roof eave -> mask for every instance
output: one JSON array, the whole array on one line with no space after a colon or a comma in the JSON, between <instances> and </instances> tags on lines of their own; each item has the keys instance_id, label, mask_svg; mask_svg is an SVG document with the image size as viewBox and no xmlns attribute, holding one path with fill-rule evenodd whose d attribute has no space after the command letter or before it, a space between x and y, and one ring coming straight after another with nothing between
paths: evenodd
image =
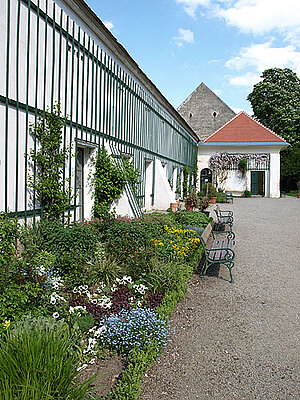
<instances>
[{"instance_id":1,"label":"roof eave","mask_svg":"<svg viewBox=\"0 0 300 400\"><path fill-rule=\"evenodd\" d=\"M198 142L198 146L246 146L278 146L285 147L291 145L287 142L278 142L280 141L273 142L269 141L271 142Z\"/></svg>"}]
</instances>

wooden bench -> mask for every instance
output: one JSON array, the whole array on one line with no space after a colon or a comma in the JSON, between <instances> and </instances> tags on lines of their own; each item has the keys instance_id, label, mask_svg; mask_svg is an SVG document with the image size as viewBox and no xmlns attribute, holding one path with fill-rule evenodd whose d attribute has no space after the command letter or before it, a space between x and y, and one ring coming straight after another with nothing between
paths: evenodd
<instances>
[{"instance_id":1,"label":"wooden bench","mask_svg":"<svg viewBox=\"0 0 300 400\"><path fill-rule=\"evenodd\" d=\"M202 272L201 276L201 280L203 280L208 268L214 264L224 264L229 270L231 279L229 283L234 283L232 273L232 269L234 266L234 262L235 254L233 248L234 243L235 245L235 235L233 231L213 232L211 224L208 224L201 236L200 239L202 245L205 253L205 265ZM213 240L211 246L208 246L208 241L211 235Z\"/></svg>"},{"instance_id":2,"label":"wooden bench","mask_svg":"<svg viewBox=\"0 0 300 400\"><path fill-rule=\"evenodd\" d=\"M232 204L233 202L233 196L232 192L225 192L226 199L226 203L229 203L231 201Z\"/></svg>"},{"instance_id":3,"label":"wooden bench","mask_svg":"<svg viewBox=\"0 0 300 400\"><path fill-rule=\"evenodd\" d=\"M217 225L221 231L223 226L223 230L227 224L230 228L230 230L232 230L233 222L234 220L232 211L222 211L218 205L215 210L214 210L216 214L217 220Z\"/></svg>"}]
</instances>

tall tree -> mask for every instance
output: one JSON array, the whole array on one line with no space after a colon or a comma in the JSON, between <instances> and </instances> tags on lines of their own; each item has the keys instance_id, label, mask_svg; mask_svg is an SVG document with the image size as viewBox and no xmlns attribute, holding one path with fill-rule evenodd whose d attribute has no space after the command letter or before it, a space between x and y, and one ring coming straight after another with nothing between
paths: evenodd
<instances>
[{"instance_id":1,"label":"tall tree","mask_svg":"<svg viewBox=\"0 0 300 400\"><path fill-rule=\"evenodd\" d=\"M291 146L281 152L281 158L282 163L281 172L282 183L286 189L291 189L300 184L300 80L296 74L292 70L288 69L272 68L264 71L262 75L262 80L254 86L253 91L249 94L247 98L251 103L255 118L263 124L281 136L289 142Z\"/></svg>"}]
</instances>

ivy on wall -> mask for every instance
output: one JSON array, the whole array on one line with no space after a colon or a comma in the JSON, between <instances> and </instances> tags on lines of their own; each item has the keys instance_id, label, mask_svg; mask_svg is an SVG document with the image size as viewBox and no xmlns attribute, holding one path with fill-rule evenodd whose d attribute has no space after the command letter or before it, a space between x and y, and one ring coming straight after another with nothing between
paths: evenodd
<instances>
[{"instance_id":1,"label":"ivy on wall","mask_svg":"<svg viewBox=\"0 0 300 400\"><path fill-rule=\"evenodd\" d=\"M184 199L188 194L189 188L189 179L191 172L190 168L186 165L184 168L183 173L183 178L182 193Z\"/></svg>"},{"instance_id":2,"label":"ivy on wall","mask_svg":"<svg viewBox=\"0 0 300 400\"><path fill-rule=\"evenodd\" d=\"M93 211L94 217L98 218L108 213L109 213L112 203L116 200L120 198L125 187L126 182L129 182L132 186L134 194L137 196L137 191L140 180L140 174L139 170L134 168L132 161L128 159L123 159L123 164L124 168L120 168L114 160L112 156L108 154L106 149L102 147L92 162L94 166L94 174L89 178L93 188L93 194L94 200Z\"/></svg>"},{"instance_id":3,"label":"ivy on wall","mask_svg":"<svg viewBox=\"0 0 300 400\"><path fill-rule=\"evenodd\" d=\"M225 152L223 153L216 153L211 156L209 162L209 168L213 171L214 179L218 178L220 185L222 186L226 179L228 175L228 170L233 169L237 166L237 169L242 173L243 177L248 167L248 162L253 162L257 164L262 163L267 163L269 159L269 155L264 153L260 154L230 154Z\"/></svg>"},{"instance_id":4,"label":"ivy on wall","mask_svg":"<svg viewBox=\"0 0 300 400\"><path fill-rule=\"evenodd\" d=\"M102 147L93 161L95 171L93 176L90 177L93 188L94 203L93 208L94 217L98 218L110 211L110 208L114 200L120 198L125 186L126 181L124 173L116 166L111 156L107 153L106 149Z\"/></svg>"}]
</instances>

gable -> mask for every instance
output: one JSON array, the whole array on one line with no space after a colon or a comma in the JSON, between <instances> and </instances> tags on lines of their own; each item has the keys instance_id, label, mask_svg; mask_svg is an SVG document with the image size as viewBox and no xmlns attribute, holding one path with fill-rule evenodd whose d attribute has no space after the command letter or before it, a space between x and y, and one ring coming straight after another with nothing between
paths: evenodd
<instances>
[{"instance_id":1,"label":"gable","mask_svg":"<svg viewBox=\"0 0 300 400\"><path fill-rule=\"evenodd\" d=\"M220 128L227 122L236 115L221 99L202 82L188 97L178 108L179 113L196 133L198 137L202 140L208 137L213 132Z\"/></svg>"},{"instance_id":2,"label":"gable","mask_svg":"<svg viewBox=\"0 0 300 400\"><path fill-rule=\"evenodd\" d=\"M203 141L205 142L285 142L285 140L275 133L249 116L244 112L242 112L228 122L226 124Z\"/></svg>"}]
</instances>

